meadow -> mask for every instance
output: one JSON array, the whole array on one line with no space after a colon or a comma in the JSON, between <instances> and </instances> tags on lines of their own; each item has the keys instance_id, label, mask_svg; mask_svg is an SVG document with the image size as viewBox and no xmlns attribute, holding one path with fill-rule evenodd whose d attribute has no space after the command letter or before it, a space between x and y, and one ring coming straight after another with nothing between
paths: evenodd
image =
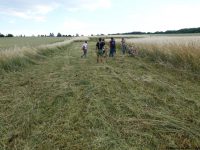
<instances>
[{"instance_id":1,"label":"meadow","mask_svg":"<svg viewBox=\"0 0 200 150\"><path fill-rule=\"evenodd\" d=\"M5 71L17 70L22 68L28 64L37 64L37 59L35 62L35 58L41 59L44 57L41 54L49 49L54 49L55 50L64 45L68 45L69 44L75 40L85 39L84 37L76 38L71 38L43 37L18 37L14 38L0 38L0 72Z\"/></svg>"},{"instance_id":2,"label":"meadow","mask_svg":"<svg viewBox=\"0 0 200 150\"><path fill-rule=\"evenodd\" d=\"M9 38L3 37L5 38L0 38L0 51L3 50L12 50L16 48L31 47L37 47L41 45L45 45L54 43L59 42L61 42L67 39L68 38L58 37L52 37L54 38L50 37L13 37L11 38L7 37Z\"/></svg>"},{"instance_id":3,"label":"meadow","mask_svg":"<svg viewBox=\"0 0 200 150\"><path fill-rule=\"evenodd\" d=\"M38 49L36 54L26 57L20 58L21 63L13 61L9 69L4 66L0 66L1 70L0 77L0 149L36 149L40 150L68 149L72 150L83 149L99 149L105 150L112 149L116 150L127 149L200 149L200 76L198 72L198 68L182 66L182 59L178 59L176 64L168 58L170 53L174 60L180 56L185 58L186 52L191 55L195 64L198 63L198 36L196 44L194 39L184 37L185 43L182 39L183 37L146 37L134 38L131 36L127 41L128 45L133 45L137 47L139 51L139 55L135 57L131 57L127 55L122 57L119 44L118 47L116 57L100 64L96 63L96 57L95 50L96 38L72 39L60 44L56 43ZM81 46L84 40L88 40L89 46L88 56L85 60L80 57L82 53ZM28 61L21 65L24 58ZM118 45L121 40L116 38ZM193 48L189 43L194 42ZM162 58L166 55L168 60ZM185 62L191 62L186 58ZM172 56L177 53L178 56Z\"/></svg>"}]
</instances>

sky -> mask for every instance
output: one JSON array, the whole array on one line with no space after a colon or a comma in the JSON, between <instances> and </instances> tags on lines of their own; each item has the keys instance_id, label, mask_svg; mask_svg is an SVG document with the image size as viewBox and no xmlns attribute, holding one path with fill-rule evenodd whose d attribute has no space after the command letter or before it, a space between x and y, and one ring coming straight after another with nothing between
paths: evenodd
<instances>
[{"instance_id":1,"label":"sky","mask_svg":"<svg viewBox=\"0 0 200 150\"><path fill-rule=\"evenodd\" d=\"M175 30L183 28L200 27L200 0L30 0L32 1L24 0L0 0L0 33L5 34L10 33L16 35L33 35L54 33L56 35L58 32L66 35L74 35L78 33L79 35L106 34L130 32L135 31L150 32L171 30Z\"/></svg>"}]
</instances>

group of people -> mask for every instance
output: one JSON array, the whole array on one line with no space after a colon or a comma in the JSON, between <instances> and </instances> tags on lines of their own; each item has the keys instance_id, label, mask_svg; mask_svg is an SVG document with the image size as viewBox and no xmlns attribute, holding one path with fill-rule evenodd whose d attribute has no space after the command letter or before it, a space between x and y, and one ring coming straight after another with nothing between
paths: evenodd
<instances>
[{"instance_id":1,"label":"group of people","mask_svg":"<svg viewBox=\"0 0 200 150\"><path fill-rule=\"evenodd\" d=\"M96 49L97 59L97 63L102 62L103 62L103 58L105 58L106 62L107 60L108 55L109 57L114 57L116 53L116 43L113 37L111 37L111 38L108 45L106 45L106 43L104 39L103 38L99 38L96 44ZM133 48L130 48L127 46L124 38L122 38L121 41L121 48L123 56L127 51L130 55L130 50ZM80 58L87 57L88 45L87 41L86 40L82 46L83 54ZM108 46L109 44L109 48ZM109 51L109 55L108 54Z\"/></svg>"},{"instance_id":2,"label":"group of people","mask_svg":"<svg viewBox=\"0 0 200 150\"><path fill-rule=\"evenodd\" d=\"M108 46L106 44L104 39L100 38L99 39L99 40L96 44L97 61L97 63L100 62L104 61L103 60L103 56L107 61L108 53ZM109 53L109 57L114 57L114 56L116 52L116 44L114 38L111 38L110 42L109 43L110 52Z\"/></svg>"}]
</instances>

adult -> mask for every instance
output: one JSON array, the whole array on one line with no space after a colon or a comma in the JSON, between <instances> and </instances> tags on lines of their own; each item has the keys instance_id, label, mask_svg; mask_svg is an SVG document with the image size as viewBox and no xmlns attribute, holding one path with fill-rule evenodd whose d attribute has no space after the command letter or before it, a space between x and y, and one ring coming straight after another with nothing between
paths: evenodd
<instances>
[{"instance_id":1,"label":"adult","mask_svg":"<svg viewBox=\"0 0 200 150\"><path fill-rule=\"evenodd\" d=\"M82 46L83 54L81 57L81 58L85 57L86 58L87 57L88 45L86 40Z\"/></svg>"},{"instance_id":2,"label":"adult","mask_svg":"<svg viewBox=\"0 0 200 150\"><path fill-rule=\"evenodd\" d=\"M100 37L97 43L96 42L96 47L97 59L97 63L102 62L103 56L103 50L105 45L105 41L104 43Z\"/></svg>"},{"instance_id":3,"label":"adult","mask_svg":"<svg viewBox=\"0 0 200 150\"><path fill-rule=\"evenodd\" d=\"M113 37L111 37L111 39L109 43L110 45L110 52L109 57L114 57L114 55L116 52L116 45L115 41Z\"/></svg>"}]
</instances>

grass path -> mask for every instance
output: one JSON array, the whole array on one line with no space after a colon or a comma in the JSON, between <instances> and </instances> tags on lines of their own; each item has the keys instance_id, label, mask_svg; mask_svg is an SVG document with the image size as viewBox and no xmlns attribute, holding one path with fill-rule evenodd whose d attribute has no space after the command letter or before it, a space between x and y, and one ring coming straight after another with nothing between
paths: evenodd
<instances>
[{"instance_id":1,"label":"grass path","mask_svg":"<svg viewBox=\"0 0 200 150\"><path fill-rule=\"evenodd\" d=\"M0 149L68 149L72 150L81 149L100 149L104 150L109 149L142 149L147 148L152 149L187 148L200 148L200 84L199 76L195 76L176 70L164 67L158 64L151 63L139 58L122 57L119 53L115 59L109 59L107 63L97 64L95 54L92 49L96 43L89 42L90 46L89 55L87 59L81 59L80 43L76 42L55 52L50 52L46 54L46 59L38 61L38 64L29 66L18 72L11 72L0 75Z\"/></svg>"}]
</instances>

